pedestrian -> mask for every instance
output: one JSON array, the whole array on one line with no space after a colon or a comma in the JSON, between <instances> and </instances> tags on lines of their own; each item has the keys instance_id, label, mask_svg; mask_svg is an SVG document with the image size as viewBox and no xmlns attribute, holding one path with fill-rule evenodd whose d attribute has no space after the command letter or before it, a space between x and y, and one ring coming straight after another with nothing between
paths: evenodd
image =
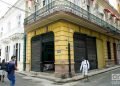
<instances>
[{"instance_id":1,"label":"pedestrian","mask_svg":"<svg viewBox=\"0 0 120 86\"><path fill-rule=\"evenodd\" d=\"M17 70L15 63L15 56L12 56L11 59L12 60L7 63L7 74L8 72L7 76L10 82L10 86L15 86L15 70Z\"/></svg>"},{"instance_id":2,"label":"pedestrian","mask_svg":"<svg viewBox=\"0 0 120 86\"><path fill-rule=\"evenodd\" d=\"M5 73L6 67L5 59L3 59L1 65L1 81L4 82Z\"/></svg>"},{"instance_id":3,"label":"pedestrian","mask_svg":"<svg viewBox=\"0 0 120 86\"><path fill-rule=\"evenodd\" d=\"M85 80L86 78L88 82L88 71L90 67L89 62L89 61L84 58L83 59L81 63L80 70L80 72L81 70L84 78Z\"/></svg>"}]
</instances>

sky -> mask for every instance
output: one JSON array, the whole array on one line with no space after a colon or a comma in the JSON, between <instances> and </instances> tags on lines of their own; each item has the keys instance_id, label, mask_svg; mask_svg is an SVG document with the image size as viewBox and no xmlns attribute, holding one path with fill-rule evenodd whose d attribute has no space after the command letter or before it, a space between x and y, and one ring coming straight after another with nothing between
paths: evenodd
<instances>
[{"instance_id":1,"label":"sky","mask_svg":"<svg viewBox=\"0 0 120 86\"><path fill-rule=\"evenodd\" d=\"M7 5L1 1L3 1L6 2L12 5L16 3L15 2L18 0L0 0L0 18L4 15L11 6L9 5Z\"/></svg>"},{"instance_id":2,"label":"sky","mask_svg":"<svg viewBox=\"0 0 120 86\"><path fill-rule=\"evenodd\" d=\"M117 5L116 0L109 0L110 4L116 9L117 9Z\"/></svg>"},{"instance_id":3,"label":"sky","mask_svg":"<svg viewBox=\"0 0 120 86\"><path fill-rule=\"evenodd\" d=\"M12 5L18 0L0 0L0 18L2 17L11 6L9 5L4 4L6 3L1 2L2 1L6 2ZM111 5L115 7L115 9L117 5L114 5L117 3L115 1L117 0L109 0Z\"/></svg>"}]
</instances>

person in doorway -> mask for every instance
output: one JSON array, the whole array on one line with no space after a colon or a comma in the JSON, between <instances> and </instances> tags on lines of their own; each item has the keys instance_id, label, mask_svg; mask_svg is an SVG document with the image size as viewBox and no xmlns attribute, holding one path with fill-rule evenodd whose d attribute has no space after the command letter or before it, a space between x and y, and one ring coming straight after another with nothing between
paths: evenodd
<instances>
[{"instance_id":1,"label":"person in doorway","mask_svg":"<svg viewBox=\"0 0 120 86\"><path fill-rule=\"evenodd\" d=\"M6 67L5 59L3 59L1 65L1 81L4 82L5 73Z\"/></svg>"},{"instance_id":2,"label":"person in doorway","mask_svg":"<svg viewBox=\"0 0 120 86\"><path fill-rule=\"evenodd\" d=\"M81 63L80 70L81 72L82 70L82 73L85 79L87 79L88 82L88 71L90 67L89 62L89 61L84 58L83 59Z\"/></svg>"},{"instance_id":3,"label":"person in doorway","mask_svg":"<svg viewBox=\"0 0 120 86\"><path fill-rule=\"evenodd\" d=\"M15 56L12 56L11 59L11 61L7 63L7 74L8 72L7 76L10 82L10 86L15 86L15 70L17 70L15 63Z\"/></svg>"}]
</instances>

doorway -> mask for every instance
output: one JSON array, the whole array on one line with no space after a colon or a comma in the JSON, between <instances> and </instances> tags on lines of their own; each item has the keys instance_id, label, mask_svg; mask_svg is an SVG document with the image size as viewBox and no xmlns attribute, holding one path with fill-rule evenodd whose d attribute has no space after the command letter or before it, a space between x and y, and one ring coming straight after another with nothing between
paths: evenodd
<instances>
[{"instance_id":1,"label":"doorway","mask_svg":"<svg viewBox=\"0 0 120 86\"><path fill-rule=\"evenodd\" d=\"M113 47L114 57L114 61L116 65L117 63L117 52L115 51L117 51L116 47L116 43L113 43Z\"/></svg>"},{"instance_id":2,"label":"doorway","mask_svg":"<svg viewBox=\"0 0 120 86\"><path fill-rule=\"evenodd\" d=\"M90 69L97 69L98 64L97 59L96 43L96 38L95 37L91 37L84 34L76 33L74 33L74 60L75 64L74 65L75 71L76 73L80 72L79 68L80 70L81 61L82 63L82 58L88 59L90 64Z\"/></svg>"},{"instance_id":3,"label":"doorway","mask_svg":"<svg viewBox=\"0 0 120 86\"><path fill-rule=\"evenodd\" d=\"M31 49L32 47L31 52L31 70L33 71L40 72L38 71L45 72L49 72L54 71L55 67L54 69L54 36L53 32L48 32L50 33L47 33L33 37L31 41L31 47L32 45Z\"/></svg>"}]
</instances>

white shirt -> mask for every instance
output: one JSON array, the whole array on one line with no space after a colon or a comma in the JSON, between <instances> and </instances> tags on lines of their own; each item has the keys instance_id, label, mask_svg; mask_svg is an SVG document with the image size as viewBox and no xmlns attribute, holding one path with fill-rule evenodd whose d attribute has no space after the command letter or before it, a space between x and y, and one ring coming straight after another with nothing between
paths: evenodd
<instances>
[{"instance_id":1,"label":"white shirt","mask_svg":"<svg viewBox=\"0 0 120 86\"><path fill-rule=\"evenodd\" d=\"M83 71L87 70L87 72L90 67L88 60L83 60L80 67L80 71L83 70Z\"/></svg>"}]
</instances>

